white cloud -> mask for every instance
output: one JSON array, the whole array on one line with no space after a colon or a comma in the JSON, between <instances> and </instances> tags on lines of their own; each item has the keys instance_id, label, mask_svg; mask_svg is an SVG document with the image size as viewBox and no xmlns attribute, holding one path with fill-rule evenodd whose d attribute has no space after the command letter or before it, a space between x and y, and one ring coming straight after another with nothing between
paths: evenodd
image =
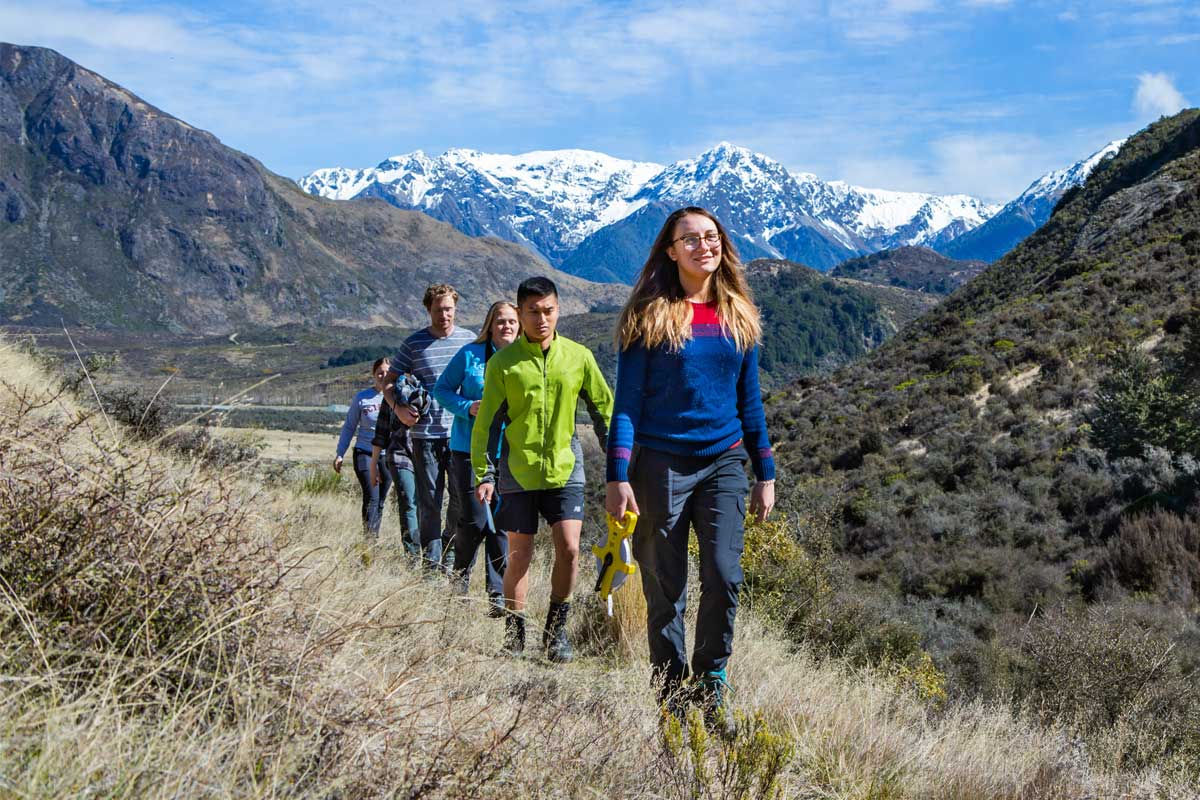
<instances>
[{"instance_id":1,"label":"white cloud","mask_svg":"<svg viewBox=\"0 0 1200 800\"><path fill-rule=\"evenodd\" d=\"M1057 160L1046 154L1051 148L1034 137L1015 135L946 136L931 142L927 150L910 155L901 152L887 153L861 153L839 160L836 176L852 184L871 188L951 194L969 194L989 202L1004 203L1014 198L1037 177L1052 169L1068 165L1076 156Z\"/></svg>"},{"instance_id":2,"label":"white cloud","mask_svg":"<svg viewBox=\"0 0 1200 800\"><path fill-rule=\"evenodd\" d=\"M841 27L841 33L849 42L870 47L902 44L920 36L936 38L942 36L947 30L963 26L966 18L959 7L967 9L1005 9L1013 4L1013 0L896 0L839 0L828 5L828 17Z\"/></svg>"},{"instance_id":3,"label":"white cloud","mask_svg":"<svg viewBox=\"0 0 1200 800\"><path fill-rule=\"evenodd\" d=\"M203 51L210 53L213 58L246 58L253 54L233 44L218 29L197 33L171 15L139 12L118 12L77 3L50 4L39 7L0 1L0 27L6 40L21 44L39 44L45 42L72 43L78 46L108 50L121 48L130 51L159 55Z\"/></svg>"},{"instance_id":4,"label":"white cloud","mask_svg":"<svg viewBox=\"0 0 1200 800\"><path fill-rule=\"evenodd\" d=\"M1133 107L1141 119L1149 119L1172 115L1188 105L1187 101L1174 85L1169 76L1164 73L1143 73L1138 76L1138 85L1134 96Z\"/></svg>"},{"instance_id":5,"label":"white cloud","mask_svg":"<svg viewBox=\"0 0 1200 800\"><path fill-rule=\"evenodd\" d=\"M934 0L885 0L884 5L884 9L889 12L900 14L908 14L933 10L938 6Z\"/></svg>"},{"instance_id":6,"label":"white cloud","mask_svg":"<svg viewBox=\"0 0 1200 800\"><path fill-rule=\"evenodd\" d=\"M936 10L936 4L930 0L844 0L830 4L829 17L842 26L842 35L852 42L869 45L890 45L905 42L917 32L919 16Z\"/></svg>"},{"instance_id":7,"label":"white cloud","mask_svg":"<svg viewBox=\"0 0 1200 800\"><path fill-rule=\"evenodd\" d=\"M1048 144L1030 135L986 134L981 136L961 135L945 137L933 142L931 149L933 168L941 186L960 187L956 190L983 197L995 201L1008 201L1026 188L1032 179L1050 169L1065 165L1047 160Z\"/></svg>"},{"instance_id":8,"label":"white cloud","mask_svg":"<svg viewBox=\"0 0 1200 800\"><path fill-rule=\"evenodd\" d=\"M1159 39L1159 44L1169 46L1183 44L1188 44L1200 42L1200 33L1190 33L1188 34L1170 34Z\"/></svg>"}]
</instances>

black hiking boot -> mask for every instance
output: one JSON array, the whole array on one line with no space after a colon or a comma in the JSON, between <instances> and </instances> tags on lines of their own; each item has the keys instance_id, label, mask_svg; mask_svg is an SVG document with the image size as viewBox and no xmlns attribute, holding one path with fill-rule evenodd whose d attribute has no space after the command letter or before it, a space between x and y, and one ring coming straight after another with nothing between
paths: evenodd
<instances>
[{"instance_id":1,"label":"black hiking boot","mask_svg":"<svg viewBox=\"0 0 1200 800\"><path fill-rule=\"evenodd\" d=\"M488 602L488 617L497 619L505 616L506 612L505 602L503 596L498 594L489 595Z\"/></svg>"},{"instance_id":2,"label":"black hiking boot","mask_svg":"<svg viewBox=\"0 0 1200 800\"><path fill-rule=\"evenodd\" d=\"M543 636L543 646L548 660L557 663L566 663L573 660L574 654L566 634L566 622L570 606L569 602L556 603L552 601L550 604Z\"/></svg>"},{"instance_id":3,"label":"black hiking boot","mask_svg":"<svg viewBox=\"0 0 1200 800\"><path fill-rule=\"evenodd\" d=\"M735 738L737 733L736 721L729 701L732 690L726 679L725 670L700 674L696 679L695 700L703 713L705 725L712 732L728 740Z\"/></svg>"},{"instance_id":4,"label":"black hiking boot","mask_svg":"<svg viewBox=\"0 0 1200 800\"><path fill-rule=\"evenodd\" d=\"M692 692L689 686L686 686L681 678L672 679L668 678L659 689L658 693L660 708L665 722L669 717L677 720L681 725L686 723L686 716L692 700Z\"/></svg>"},{"instance_id":5,"label":"black hiking boot","mask_svg":"<svg viewBox=\"0 0 1200 800\"><path fill-rule=\"evenodd\" d=\"M524 652L526 635L525 628L525 618L523 614L512 612L508 612L505 618L505 631L502 649L503 654L513 657L519 657Z\"/></svg>"}]
</instances>

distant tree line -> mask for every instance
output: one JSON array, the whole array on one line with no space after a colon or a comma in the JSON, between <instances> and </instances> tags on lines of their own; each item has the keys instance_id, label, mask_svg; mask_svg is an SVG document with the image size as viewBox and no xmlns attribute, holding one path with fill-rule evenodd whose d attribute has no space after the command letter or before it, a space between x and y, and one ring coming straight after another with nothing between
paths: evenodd
<instances>
[{"instance_id":1,"label":"distant tree line","mask_svg":"<svg viewBox=\"0 0 1200 800\"><path fill-rule=\"evenodd\" d=\"M333 368L361 363L372 363L377 359L394 355L395 348L379 345L356 347L345 349L340 354L330 357L321 369Z\"/></svg>"}]
</instances>

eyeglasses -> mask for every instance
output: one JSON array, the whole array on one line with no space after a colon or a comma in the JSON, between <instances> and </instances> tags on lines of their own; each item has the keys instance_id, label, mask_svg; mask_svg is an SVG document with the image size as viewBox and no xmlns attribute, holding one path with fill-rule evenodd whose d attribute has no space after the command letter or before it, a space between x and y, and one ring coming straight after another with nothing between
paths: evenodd
<instances>
[{"instance_id":1,"label":"eyeglasses","mask_svg":"<svg viewBox=\"0 0 1200 800\"><path fill-rule=\"evenodd\" d=\"M720 234L716 231L709 231L702 236L694 233L684 235L672 240L672 245L676 242L681 242L686 249L691 250L697 249L702 241L706 244L713 247L717 247L721 245L721 239Z\"/></svg>"}]
</instances>

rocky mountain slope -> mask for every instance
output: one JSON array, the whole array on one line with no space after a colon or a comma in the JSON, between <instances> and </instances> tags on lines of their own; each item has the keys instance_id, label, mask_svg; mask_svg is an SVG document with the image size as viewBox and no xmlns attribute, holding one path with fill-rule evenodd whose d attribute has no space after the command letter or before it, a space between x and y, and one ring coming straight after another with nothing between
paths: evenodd
<instances>
[{"instance_id":1,"label":"rocky mountain slope","mask_svg":"<svg viewBox=\"0 0 1200 800\"><path fill-rule=\"evenodd\" d=\"M997 207L967 195L938 195L914 192L903 192L852 186L842 181L823 182L814 175L804 173L795 176L801 187L807 212L831 226L852 232L863 240L868 250L873 251L904 246L934 245L950 241L979 226L996 213Z\"/></svg>"},{"instance_id":2,"label":"rocky mountain slope","mask_svg":"<svg viewBox=\"0 0 1200 800\"><path fill-rule=\"evenodd\" d=\"M1153 124L1130 139L1116 156L1099 163L1081 188L1066 195L1046 224L1007 255L882 347L828 379L806 378L768 399L769 419L785 481L795 487L791 503L831 502L842 525L839 546L854 582L846 597L844 624L870 628L869 619L888 619L922 642L962 686L984 692L1038 691L1035 672L1051 650L1029 650L1029 630L1041 615L1057 615L1063 628L1095 631L1096 641L1114 642L1132 630L1179 643L1179 670L1200 659L1200 631L1184 610L1200 590L1200 568L1171 554L1189 551L1200 532L1200 492L1195 405L1176 385L1200 373L1200 111L1191 110ZM1135 419L1167 420L1137 428L1123 453L1109 448L1111 423L1097 416L1097 404L1117 402L1098 387L1126 363L1151 354L1124 397ZM1066 619L1085 603L1110 604L1072 623ZM1073 693L1063 703L1091 702ZM1121 694L1110 709L1133 700ZM1032 683L1011 682L1024 673ZM1154 379L1155 363L1167 372Z\"/></svg>"},{"instance_id":3,"label":"rocky mountain slope","mask_svg":"<svg viewBox=\"0 0 1200 800\"><path fill-rule=\"evenodd\" d=\"M429 282L448 281L461 288L464 316L479 318L493 299L510 294L521 277L542 271L563 283L565 308L578 311L620 300L622 293L551 270L521 247L495 239L471 238L421 213L401 211L384 202L335 203L304 192L248 156L223 146L215 137L147 104L123 88L49 50L2 44L0 54L0 323L37 325L80 324L117 328L222 334L248 326L272 326L286 323L408 326L420 321L422 291Z\"/></svg>"}]
</instances>

